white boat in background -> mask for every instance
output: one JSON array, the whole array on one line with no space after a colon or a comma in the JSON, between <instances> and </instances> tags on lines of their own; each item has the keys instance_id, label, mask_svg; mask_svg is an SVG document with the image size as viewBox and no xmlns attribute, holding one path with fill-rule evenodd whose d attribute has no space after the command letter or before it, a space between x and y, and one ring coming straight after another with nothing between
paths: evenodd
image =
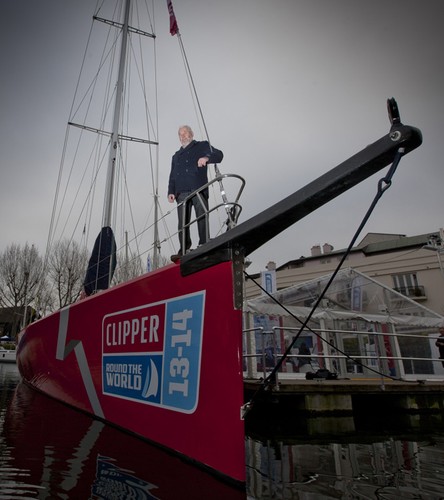
<instances>
[{"instance_id":1,"label":"white boat in background","mask_svg":"<svg viewBox=\"0 0 444 500\"><path fill-rule=\"evenodd\" d=\"M7 349L2 346L0 346L0 362L3 363L16 363L16 350L14 349Z\"/></svg>"}]
</instances>

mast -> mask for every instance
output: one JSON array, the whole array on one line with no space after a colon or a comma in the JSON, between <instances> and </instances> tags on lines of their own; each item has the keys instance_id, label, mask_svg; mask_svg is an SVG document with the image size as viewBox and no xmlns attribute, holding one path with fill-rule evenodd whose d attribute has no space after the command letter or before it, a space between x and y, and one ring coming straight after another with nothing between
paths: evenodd
<instances>
[{"instance_id":1,"label":"mast","mask_svg":"<svg viewBox=\"0 0 444 500\"><path fill-rule=\"evenodd\" d=\"M129 17L131 0L126 0L125 5L124 21L122 29L122 39L118 73L114 114L112 131L111 136L110 151L108 165L106 186L102 226L105 227L111 227L112 211L115 176L116 162L118 151L119 135L118 130L120 119L123 92L124 88L124 76L127 48L127 42L129 27Z\"/></svg>"},{"instance_id":2,"label":"mast","mask_svg":"<svg viewBox=\"0 0 444 500\"><path fill-rule=\"evenodd\" d=\"M160 266L159 258L160 256L160 247L158 227L158 189L156 184L155 188L154 199L154 233L153 240L154 238L153 247L153 269L158 269Z\"/></svg>"},{"instance_id":3,"label":"mast","mask_svg":"<svg viewBox=\"0 0 444 500\"><path fill-rule=\"evenodd\" d=\"M123 23L117 22L94 16L94 20L119 28L121 37L120 54L117 71L117 79L115 91L114 113L111 132L105 132L99 129L76 124L71 122L69 124L92 132L110 135L108 165L102 219L102 228L95 242L88 266L84 282L85 294L90 295L96 291L109 288L116 266L116 257L117 249L112 227L114 220L115 192L115 186L117 163L121 141L125 140L158 146L158 142L147 139L127 136L118 133L123 111L123 100L125 88L124 81L127 63L128 39L130 33L156 38L154 34L129 26L131 6L131 0L125 0L123 7ZM159 249L160 245L156 228L155 241L155 251ZM158 255L156 254L154 259L158 262ZM125 247L128 252L128 240ZM156 187L156 197L158 196Z\"/></svg>"}]
</instances>

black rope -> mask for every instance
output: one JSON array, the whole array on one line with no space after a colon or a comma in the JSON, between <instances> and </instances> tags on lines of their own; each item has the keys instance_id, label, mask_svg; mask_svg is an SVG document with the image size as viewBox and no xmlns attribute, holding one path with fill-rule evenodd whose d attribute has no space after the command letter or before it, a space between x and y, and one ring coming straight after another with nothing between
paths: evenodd
<instances>
[{"instance_id":1,"label":"black rope","mask_svg":"<svg viewBox=\"0 0 444 500\"><path fill-rule=\"evenodd\" d=\"M350 242L340 261L320 294L313 305L307 317L303 322L297 318L282 304L270 294L267 294L288 313L302 323L298 332L293 339L268 376L263 380L261 385L253 395L246 407L251 406L255 398L272 384L274 384L276 379L276 374L291 351L294 345L304 329L311 331L317 335L316 333L307 326L317 308L323 299L326 293L353 247L362 230L370 217L374 209L382 196L392 183L392 178L405 151L404 148L399 148L396 154L392 164L385 177L378 181L378 185L377 192L368 210ZM327 342L331 346L357 363L380 375L384 375L377 371L350 357L335 346ZM254 279L245 272L246 276L258 284ZM394 380L398 379L388 376ZM259 284L261 290L264 290Z\"/></svg>"}]
</instances>

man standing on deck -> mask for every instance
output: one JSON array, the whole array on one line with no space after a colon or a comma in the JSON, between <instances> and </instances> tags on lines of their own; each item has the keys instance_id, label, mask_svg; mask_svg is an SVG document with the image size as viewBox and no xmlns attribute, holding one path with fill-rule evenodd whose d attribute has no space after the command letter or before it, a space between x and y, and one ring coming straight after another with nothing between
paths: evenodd
<instances>
[{"instance_id":1,"label":"man standing on deck","mask_svg":"<svg viewBox=\"0 0 444 500\"><path fill-rule=\"evenodd\" d=\"M173 261L177 260L191 248L191 240L189 227L183 227L191 221L191 205L193 205L198 223L199 245L204 244L208 237L208 222L205 214L208 209L208 187L199 194L192 197L185 208L185 218L183 210L183 202L190 194L208 183L208 163L220 163L223 158L223 152L212 147L208 141L195 141L193 131L187 124L179 128L178 132L181 148L173 155L168 188L168 201L172 204L175 200L178 205L178 224L180 245L178 254L171 257ZM185 248L182 248L182 233L185 229Z\"/></svg>"}]
</instances>

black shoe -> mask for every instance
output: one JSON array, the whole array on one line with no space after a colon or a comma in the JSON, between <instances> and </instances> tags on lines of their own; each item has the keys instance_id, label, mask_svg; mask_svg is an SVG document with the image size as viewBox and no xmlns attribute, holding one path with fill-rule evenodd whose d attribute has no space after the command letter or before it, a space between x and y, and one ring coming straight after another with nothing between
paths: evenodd
<instances>
[{"instance_id":1,"label":"black shoe","mask_svg":"<svg viewBox=\"0 0 444 500\"><path fill-rule=\"evenodd\" d=\"M180 248L177 254L173 254L170 258L173 262L176 262L184 255L181 249ZM188 253L190 251L190 247L188 247L185 253Z\"/></svg>"},{"instance_id":2,"label":"black shoe","mask_svg":"<svg viewBox=\"0 0 444 500\"><path fill-rule=\"evenodd\" d=\"M182 255L180 254L172 254L170 258L172 262L177 263L175 262L179 261Z\"/></svg>"}]
</instances>

